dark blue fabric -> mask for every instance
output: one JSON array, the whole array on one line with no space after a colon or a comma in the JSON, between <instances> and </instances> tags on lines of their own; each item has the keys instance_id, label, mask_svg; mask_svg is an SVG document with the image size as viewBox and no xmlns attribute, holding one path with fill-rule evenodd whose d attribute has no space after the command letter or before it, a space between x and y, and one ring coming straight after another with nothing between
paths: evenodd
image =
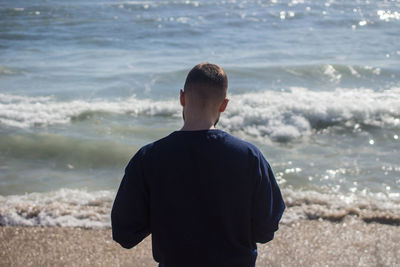
<instances>
[{"instance_id":1,"label":"dark blue fabric","mask_svg":"<svg viewBox=\"0 0 400 267\"><path fill-rule=\"evenodd\" d=\"M250 143L240 140L221 130L204 130L202 131L177 131L162 139L141 148L131 160L127 166L112 209L112 225L113 239L126 248L132 248L151 233L154 259L167 267L178 266L254 266L257 257L256 242L265 243L272 240L285 207L280 191L269 164L258 149Z\"/></svg>"}]
</instances>

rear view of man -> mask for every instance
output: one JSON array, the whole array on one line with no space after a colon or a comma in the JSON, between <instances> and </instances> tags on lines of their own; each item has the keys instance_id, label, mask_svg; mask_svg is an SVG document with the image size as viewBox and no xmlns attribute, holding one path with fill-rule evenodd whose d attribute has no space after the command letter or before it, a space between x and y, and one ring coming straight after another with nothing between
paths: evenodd
<instances>
[{"instance_id":1,"label":"rear view of man","mask_svg":"<svg viewBox=\"0 0 400 267\"><path fill-rule=\"evenodd\" d=\"M251 144L215 128L221 113L225 110L228 103L226 97L228 84L227 77L223 69L213 64L203 63L196 66L189 72L184 87L180 92L180 102L183 108L184 125L182 129L141 148L131 160L127 166L112 209L112 225L113 239L127 249L139 244L147 235L152 234L153 257L161 266L172 267L220 267L246 267L255 266L257 251L256 243L265 243L272 240L285 207L280 191L269 164L258 149Z\"/></svg>"}]
</instances>

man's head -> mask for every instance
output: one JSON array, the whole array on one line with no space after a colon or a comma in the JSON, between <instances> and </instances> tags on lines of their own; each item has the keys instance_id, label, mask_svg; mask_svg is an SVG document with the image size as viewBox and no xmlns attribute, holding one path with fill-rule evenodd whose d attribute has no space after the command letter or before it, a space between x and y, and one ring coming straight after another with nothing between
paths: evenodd
<instances>
[{"instance_id":1,"label":"man's head","mask_svg":"<svg viewBox=\"0 0 400 267\"><path fill-rule=\"evenodd\" d=\"M220 113L224 111L228 102L226 98L228 85L228 80L224 70L217 65L209 63L202 63L195 66L188 74L184 87L184 91L181 91L181 103L183 107L191 112L201 113L205 115L209 114L215 116L217 122L220 114Z\"/></svg>"},{"instance_id":2,"label":"man's head","mask_svg":"<svg viewBox=\"0 0 400 267\"><path fill-rule=\"evenodd\" d=\"M228 82L227 77L223 69L217 65L209 63L202 63L197 65L190 71L188 75L184 86L184 90L187 95L193 96L197 101L200 104L204 107L215 102L220 102L224 100L227 94Z\"/></svg>"},{"instance_id":3,"label":"man's head","mask_svg":"<svg viewBox=\"0 0 400 267\"><path fill-rule=\"evenodd\" d=\"M224 111L228 102L228 99L226 99L228 83L227 77L223 69L217 65L209 63L202 63L197 65L191 70L187 76L183 92L181 89L180 101L184 109L183 114L185 122L186 123L185 117L189 119L193 123L200 122L202 120L212 120L214 125L218 122L220 113Z\"/></svg>"}]
</instances>

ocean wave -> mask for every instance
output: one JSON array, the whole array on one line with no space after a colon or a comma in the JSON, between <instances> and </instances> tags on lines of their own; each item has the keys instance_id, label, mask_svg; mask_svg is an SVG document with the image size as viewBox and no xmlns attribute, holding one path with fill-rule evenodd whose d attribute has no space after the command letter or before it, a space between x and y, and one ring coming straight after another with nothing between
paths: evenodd
<instances>
[{"instance_id":1,"label":"ocean wave","mask_svg":"<svg viewBox=\"0 0 400 267\"><path fill-rule=\"evenodd\" d=\"M300 219L307 220L326 220L334 222L341 221L347 217L351 216L368 223L374 222L383 224L396 225L400 225L400 194L393 194L390 196L380 193L373 193L361 192L357 194L342 195L340 194L324 194L313 191L296 191L289 189L284 189L283 193L288 210L284 215L282 223L290 224Z\"/></svg>"},{"instance_id":2,"label":"ocean wave","mask_svg":"<svg viewBox=\"0 0 400 267\"><path fill-rule=\"evenodd\" d=\"M0 64L0 76L15 75L22 74L25 72L22 69L18 68L13 68L5 66L1 66Z\"/></svg>"},{"instance_id":3,"label":"ocean wave","mask_svg":"<svg viewBox=\"0 0 400 267\"><path fill-rule=\"evenodd\" d=\"M22 195L0 196L0 225L27 226L51 226L97 228L110 227L110 214L115 192L110 190L90 192L86 190L70 189L60 189L60 190L44 193L33 193ZM400 196L389 196L381 194L341 195L324 194L312 191L297 191L289 189L283 189L283 194L287 207L282 220L282 224L290 224L302 220L325 220L337 222L349 216L368 223L372 222L393 225L400 225Z\"/></svg>"},{"instance_id":4,"label":"ocean wave","mask_svg":"<svg viewBox=\"0 0 400 267\"><path fill-rule=\"evenodd\" d=\"M102 191L90 192L82 190L60 189L61 190L47 193L33 193L22 195L16 195L4 197L0 196L0 225L27 226L51 226L101 228L110 226L110 211L113 199L113 193L109 191Z\"/></svg>"},{"instance_id":5,"label":"ocean wave","mask_svg":"<svg viewBox=\"0 0 400 267\"><path fill-rule=\"evenodd\" d=\"M260 93L249 93L241 95L233 96L227 115L221 119L221 125L230 131L243 133L254 137L263 138L267 136L276 141L288 141L312 134L331 127L349 128L355 130L360 130L363 126L386 127L399 127L400 106L396 102L400 95L400 87L378 92L368 89L337 89L333 91L313 91L302 88L291 88L291 90L282 92L267 91Z\"/></svg>"},{"instance_id":6,"label":"ocean wave","mask_svg":"<svg viewBox=\"0 0 400 267\"><path fill-rule=\"evenodd\" d=\"M317 91L294 87L286 91L270 91L235 94L230 96L231 101L226 112L221 116L220 125L227 130L258 138L268 137L275 141L280 141L284 142L310 135L328 128L337 127L358 131L371 127L396 128L400 127L400 107L397 102L400 97L400 88L378 91L364 88L356 89L348 89L340 88L330 91ZM95 100L91 101L77 100L66 102L57 101L51 97L31 97L0 94L0 125L25 128L78 121L89 119L97 114L107 113L126 114L134 116L164 116L180 118L181 114L181 108L177 100L154 101L149 99L139 99L133 96L127 99L103 100Z\"/></svg>"},{"instance_id":7,"label":"ocean wave","mask_svg":"<svg viewBox=\"0 0 400 267\"><path fill-rule=\"evenodd\" d=\"M363 81L372 82L379 78L389 80L399 74L396 71L391 69L368 66L335 64L314 64L312 65L294 65L250 67L245 67L241 66L240 68L231 67L227 67L226 71L234 76L239 80L244 79L252 79L263 80L268 77L269 81L277 79L299 81L299 79L303 79L306 81L321 82L337 84L342 81Z\"/></svg>"},{"instance_id":8,"label":"ocean wave","mask_svg":"<svg viewBox=\"0 0 400 267\"><path fill-rule=\"evenodd\" d=\"M9 158L40 160L50 160L53 162L59 162L61 167L70 169L91 168L122 167L137 149L137 146L130 146L117 141L77 139L77 138L55 134L41 134L17 134L7 135L5 134L0 136L0 155Z\"/></svg>"},{"instance_id":9,"label":"ocean wave","mask_svg":"<svg viewBox=\"0 0 400 267\"><path fill-rule=\"evenodd\" d=\"M68 102L63 102L57 101L52 97L33 97L4 94L0 94L0 123L9 126L21 128L25 128L39 126L43 126L60 123L68 123L74 120L81 120L91 116L89 114L102 113L122 113L134 115L163 116L179 116L179 111L177 101L153 101L149 99L138 99L134 96L126 99L117 99L113 101L101 100L86 101L82 100L76 100Z\"/></svg>"}]
</instances>

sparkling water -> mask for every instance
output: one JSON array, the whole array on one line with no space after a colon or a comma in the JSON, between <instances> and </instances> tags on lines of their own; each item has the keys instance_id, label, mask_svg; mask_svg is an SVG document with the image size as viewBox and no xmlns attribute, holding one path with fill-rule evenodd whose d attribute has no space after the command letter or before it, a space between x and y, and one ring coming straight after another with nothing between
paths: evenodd
<instances>
[{"instance_id":1,"label":"sparkling water","mask_svg":"<svg viewBox=\"0 0 400 267\"><path fill-rule=\"evenodd\" d=\"M355 213L364 218L386 216L396 224L400 223L400 1L277 0L265 1L111 1L37 1L5 0L0 3L0 224L81 226L100 227L109 225L109 210L127 162L140 147L182 127L181 109L178 97L188 71L197 63L207 61L221 65L227 73L229 80L229 104L217 127L258 145L271 164L289 207L283 220L288 222L300 218L326 218Z\"/></svg>"}]
</instances>

